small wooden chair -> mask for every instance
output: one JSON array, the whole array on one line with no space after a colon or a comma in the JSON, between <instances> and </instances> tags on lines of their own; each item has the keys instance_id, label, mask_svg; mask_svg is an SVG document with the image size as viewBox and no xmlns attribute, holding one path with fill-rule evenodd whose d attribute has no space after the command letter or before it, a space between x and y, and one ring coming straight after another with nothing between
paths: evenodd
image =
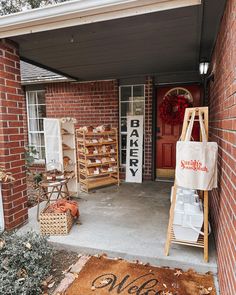
<instances>
[{"instance_id":1,"label":"small wooden chair","mask_svg":"<svg viewBox=\"0 0 236 295\"><path fill-rule=\"evenodd\" d=\"M39 216L40 202L42 201L46 201L45 208L49 205L51 201L55 201L59 199L60 198L66 199L70 199L70 195L67 184L69 180L69 178L58 178L55 180L51 180L47 179L40 182L39 185L39 193L37 205L37 219L39 222Z\"/></svg>"}]
</instances>

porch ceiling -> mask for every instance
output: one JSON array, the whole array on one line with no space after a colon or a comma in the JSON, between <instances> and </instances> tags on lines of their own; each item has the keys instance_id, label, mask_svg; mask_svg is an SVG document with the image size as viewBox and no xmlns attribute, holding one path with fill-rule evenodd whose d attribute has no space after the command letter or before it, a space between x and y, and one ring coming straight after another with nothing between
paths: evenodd
<instances>
[{"instance_id":1,"label":"porch ceiling","mask_svg":"<svg viewBox=\"0 0 236 295\"><path fill-rule=\"evenodd\" d=\"M214 0L207 0L205 4L156 12L147 14L70 27L12 37L10 39L20 44L20 55L22 59L52 69L56 72L81 80L107 79L149 74L177 72L189 72L198 71L198 64L201 57L209 58L211 54L220 19L223 11L225 0L219 0L217 5ZM205 6L203 15L203 5Z\"/></svg>"}]
</instances>

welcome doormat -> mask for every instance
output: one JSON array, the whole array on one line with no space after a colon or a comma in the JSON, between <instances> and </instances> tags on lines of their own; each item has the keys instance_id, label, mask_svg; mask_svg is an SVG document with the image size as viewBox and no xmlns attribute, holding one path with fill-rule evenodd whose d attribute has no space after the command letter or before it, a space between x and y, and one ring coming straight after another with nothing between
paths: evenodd
<instances>
[{"instance_id":1,"label":"welcome doormat","mask_svg":"<svg viewBox=\"0 0 236 295\"><path fill-rule=\"evenodd\" d=\"M208 294L215 295L216 293L214 286L213 276L208 274L203 275L198 274L193 271L184 272L167 268L154 267L137 263L132 263L121 260L114 260L103 257L91 257L86 263L78 275L78 276L64 293L66 295L131 295L178 295L199 295Z\"/></svg>"}]
</instances>

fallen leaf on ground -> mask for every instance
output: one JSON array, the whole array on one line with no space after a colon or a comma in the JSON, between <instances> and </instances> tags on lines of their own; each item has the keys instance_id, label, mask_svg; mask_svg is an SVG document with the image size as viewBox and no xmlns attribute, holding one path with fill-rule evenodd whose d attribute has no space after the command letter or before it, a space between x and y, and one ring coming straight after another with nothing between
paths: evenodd
<instances>
[{"instance_id":1,"label":"fallen leaf on ground","mask_svg":"<svg viewBox=\"0 0 236 295\"><path fill-rule=\"evenodd\" d=\"M64 274L68 273L71 269L73 265L73 264L69 266L66 270L62 271L62 274Z\"/></svg>"},{"instance_id":2,"label":"fallen leaf on ground","mask_svg":"<svg viewBox=\"0 0 236 295\"><path fill-rule=\"evenodd\" d=\"M179 270L178 270L173 274L178 277L183 274L182 273L180 270Z\"/></svg>"},{"instance_id":3,"label":"fallen leaf on ground","mask_svg":"<svg viewBox=\"0 0 236 295\"><path fill-rule=\"evenodd\" d=\"M95 286L92 286L91 289L93 291L97 290L96 289Z\"/></svg>"},{"instance_id":4,"label":"fallen leaf on ground","mask_svg":"<svg viewBox=\"0 0 236 295\"><path fill-rule=\"evenodd\" d=\"M45 281L46 280L42 281L41 285L43 286L47 286L47 282Z\"/></svg>"},{"instance_id":5,"label":"fallen leaf on ground","mask_svg":"<svg viewBox=\"0 0 236 295\"><path fill-rule=\"evenodd\" d=\"M5 240L1 239L0 240L0 251L5 245Z\"/></svg>"},{"instance_id":6,"label":"fallen leaf on ground","mask_svg":"<svg viewBox=\"0 0 236 295\"><path fill-rule=\"evenodd\" d=\"M100 254L95 254L94 257L100 258Z\"/></svg>"},{"instance_id":7,"label":"fallen leaf on ground","mask_svg":"<svg viewBox=\"0 0 236 295\"><path fill-rule=\"evenodd\" d=\"M55 282L54 280L53 282L48 285L48 288L52 288L54 286Z\"/></svg>"},{"instance_id":8,"label":"fallen leaf on ground","mask_svg":"<svg viewBox=\"0 0 236 295\"><path fill-rule=\"evenodd\" d=\"M27 275L27 271L24 269L20 269L17 273L17 275L19 278L24 277L28 276Z\"/></svg>"},{"instance_id":9,"label":"fallen leaf on ground","mask_svg":"<svg viewBox=\"0 0 236 295\"><path fill-rule=\"evenodd\" d=\"M205 295L210 294L210 291L209 291L205 288L204 287L200 289L199 294L201 295Z\"/></svg>"},{"instance_id":10,"label":"fallen leaf on ground","mask_svg":"<svg viewBox=\"0 0 236 295\"><path fill-rule=\"evenodd\" d=\"M52 280L53 276L51 275L48 277L47 277L45 281L48 283Z\"/></svg>"},{"instance_id":11,"label":"fallen leaf on ground","mask_svg":"<svg viewBox=\"0 0 236 295\"><path fill-rule=\"evenodd\" d=\"M32 247L30 243L28 242L24 244L26 248L28 248L30 251Z\"/></svg>"},{"instance_id":12,"label":"fallen leaf on ground","mask_svg":"<svg viewBox=\"0 0 236 295\"><path fill-rule=\"evenodd\" d=\"M16 281L21 282L25 280L25 278L21 278Z\"/></svg>"}]
</instances>

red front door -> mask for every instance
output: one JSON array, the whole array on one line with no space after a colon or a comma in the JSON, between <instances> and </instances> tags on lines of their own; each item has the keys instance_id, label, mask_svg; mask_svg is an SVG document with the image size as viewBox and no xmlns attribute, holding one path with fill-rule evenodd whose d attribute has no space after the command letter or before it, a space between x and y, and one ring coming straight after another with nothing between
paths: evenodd
<instances>
[{"instance_id":1,"label":"red front door","mask_svg":"<svg viewBox=\"0 0 236 295\"><path fill-rule=\"evenodd\" d=\"M200 106L201 92L200 86L196 85L190 86L166 87L161 87L157 89L157 115L156 138L156 174L157 178L174 178L174 173L176 157L176 143L180 136L182 128L182 124L173 126L165 123L161 120L159 106L165 96L169 91L180 94L189 93L189 96L192 101L193 106Z\"/></svg>"}]
</instances>

